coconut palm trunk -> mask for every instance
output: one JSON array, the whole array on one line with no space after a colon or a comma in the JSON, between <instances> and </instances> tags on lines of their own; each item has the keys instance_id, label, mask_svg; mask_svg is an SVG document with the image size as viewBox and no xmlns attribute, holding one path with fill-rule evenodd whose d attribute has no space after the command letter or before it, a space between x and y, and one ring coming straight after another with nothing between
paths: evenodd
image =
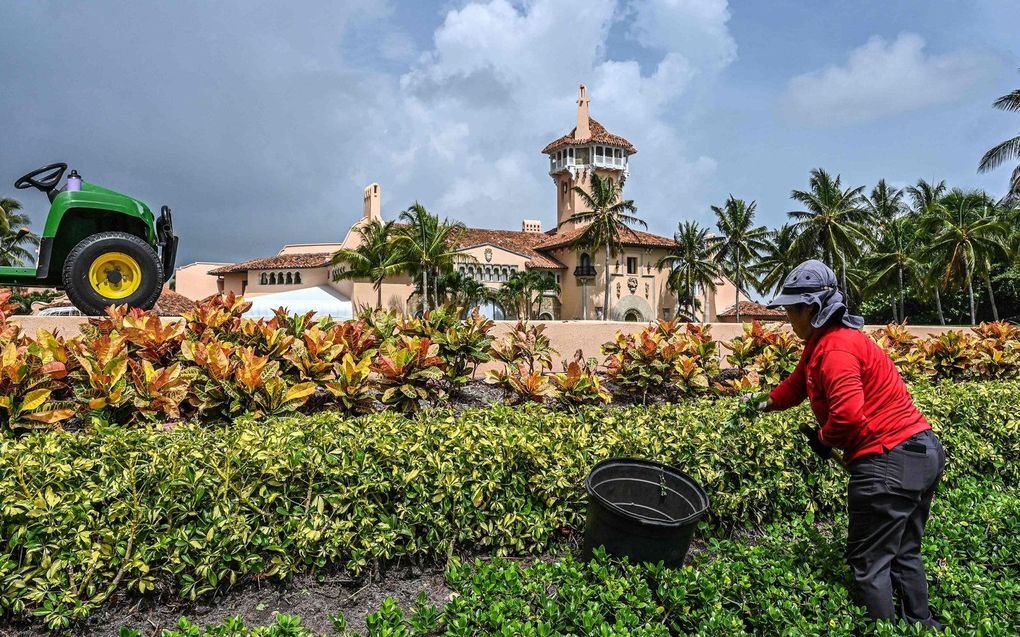
<instances>
[{"instance_id":1,"label":"coconut palm trunk","mask_svg":"<svg viewBox=\"0 0 1020 637\"><path fill-rule=\"evenodd\" d=\"M737 250L736 257L736 294L735 298L736 320L737 324L741 324L740 305L741 277L741 265L740 252Z\"/></svg>"},{"instance_id":2,"label":"coconut palm trunk","mask_svg":"<svg viewBox=\"0 0 1020 637\"><path fill-rule=\"evenodd\" d=\"M429 290L428 267L422 269L422 299L423 313L429 311Z\"/></svg>"},{"instance_id":3,"label":"coconut palm trunk","mask_svg":"<svg viewBox=\"0 0 1020 637\"><path fill-rule=\"evenodd\" d=\"M976 322L975 301L972 276L971 275L971 269L967 259L965 256L963 260L964 276L967 283L970 314L970 324L975 326Z\"/></svg>"},{"instance_id":4,"label":"coconut palm trunk","mask_svg":"<svg viewBox=\"0 0 1020 637\"><path fill-rule=\"evenodd\" d=\"M905 322L906 319L905 314L905 300L904 285L903 268L901 264L898 268L899 301L899 322Z\"/></svg>"},{"instance_id":5,"label":"coconut palm trunk","mask_svg":"<svg viewBox=\"0 0 1020 637\"><path fill-rule=\"evenodd\" d=\"M938 317L939 319L940 325L945 326L946 324L941 302L941 298L937 282L934 288L934 295Z\"/></svg>"},{"instance_id":6,"label":"coconut palm trunk","mask_svg":"<svg viewBox=\"0 0 1020 637\"><path fill-rule=\"evenodd\" d=\"M999 317L991 280L991 262L986 258L985 265L985 279L993 316L993 320L997 322L999 321Z\"/></svg>"},{"instance_id":7,"label":"coconut palm trunk","mask_svg":"<svg viewBox=\"0 0 1020 637\"><path fill-rule=\"evenodd\" d=\"M605 247L605 255L604 259L605 275L606 279L605 283L604 298L604 311L603 320L608 321L609 317L610 289L610 274L609 270L610 256L610 247L608 242Z\"/></svg>"}]
</instances>

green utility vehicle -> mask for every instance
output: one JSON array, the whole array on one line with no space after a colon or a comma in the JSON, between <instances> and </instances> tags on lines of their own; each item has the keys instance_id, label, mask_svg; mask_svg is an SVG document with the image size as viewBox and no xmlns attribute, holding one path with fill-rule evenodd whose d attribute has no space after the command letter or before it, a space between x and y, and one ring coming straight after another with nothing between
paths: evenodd
<instances>
[{"instance_id":1,"label":"green utility vehicle","mask_svg":"<svg viewBox=\"0 0 1020 637\"><path fill-rule=\"evenodd\" d=\"M110 305L125 305L151 310L159 297L165 278L173 275L178 239L173 233L171 210L166 206L162 207L159 217L155 217L147 205L135 199L85 181L73 169L62 189L58 187L68 167L66 163L55 163L28 173L15 182L16 189L35 188L45 193L51 204L45 227L40 240L37 264L33 267L0 267L0 286L53 287L63 289L73 304L86 315L99 315ZM20 232L25 235L30 231L24 228Z\"/></svg>"}]
</instances>

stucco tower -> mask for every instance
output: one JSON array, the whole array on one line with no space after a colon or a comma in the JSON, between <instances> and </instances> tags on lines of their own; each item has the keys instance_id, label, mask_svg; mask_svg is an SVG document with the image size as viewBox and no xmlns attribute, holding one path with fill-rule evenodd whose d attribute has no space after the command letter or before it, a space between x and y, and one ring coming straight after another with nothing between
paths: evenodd
<instances>
[{"instance_id":1,"label":"stucco tower","mask_svg":"<svg viewBox=\"0 0 1020 637\"><path fill-rule=\"evenodd\" d=\"M580 85L578 94L577 122L575 128L569 133L547 145L542 152L550 158L550 175L555 183L557 200L557 222L564 231L574 227L574 223L568 220L576 213L587 210L579 195L572 190L577 185L587 191L590 187L590 175L592 171L617 181L628 174L628 157L638 151L628 140L610 133L589 115L589 100L586 86Z\"/></svg>"}]
</instances>

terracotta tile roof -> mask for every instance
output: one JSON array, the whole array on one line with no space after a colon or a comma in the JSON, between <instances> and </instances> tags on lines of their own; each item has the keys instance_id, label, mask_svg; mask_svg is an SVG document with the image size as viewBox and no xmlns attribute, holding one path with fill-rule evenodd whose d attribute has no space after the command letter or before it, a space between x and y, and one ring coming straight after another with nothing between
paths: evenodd
<instances>
[{"instance_id":1,"label":"terracotta tile roof","mask_svg":"<svg viewBox=\"0 0 1020 637\"><path fill-rule=\"evenodd\" d=\"M770 309L759 303L751 301L741 300L740 305L741 318L745 317L750 318L765 317L778 319L786 317L786 311L778 309ZM718 313L718 316L735 316L737 306L733 305Z\"/></svg>"},{"instance_id":2,"label":"terracotta tile roof","mask_svg":"<svg viewBox=\"0 0 1020 637\"><path fill-rule=\"evenodd\" d=\"M160 316L181 316L182 313L194 310L196 303L190 299L171 290L163 290L156 304L155 309Z\"/></svg>"},{"instance_id":3,"label":"terracotta tile roof","mask_svg":"<svg viewBox=\"0 0 1020 637\"><path fill-rule=\"evenodd\" d=\"M547 238L547 234L532 232L471 228L467 228L460 239L460 248L465 249L486 244L491 244L526 257L530 260L526 264L526 268L561 269L567 267L557 260L536 250L536 246L544 242Z\"/></svg>"},{"instance_id":4,"label":"terracotta tile roof","mask_svg":"<svg viewBox=\"0 0 1020 637\"><path fill-rule=\"evenodd\" d=\"M628 228L621 233L620 241L624 246L654 247L671 248L677 246L674 239ZM544 242L537 246L537 250L545 250L567 246L574 242L583 232L584 228L574 228L574 229L546 234Z\"/></svg>"},{"instance_id":5,"label":"terracotta tile roof","mask_svg":"<svg viewBox=\"0 0 1020 637\"><path fill-rule=\"evenodd\" d=\"M154 309L159 316L174 317L180 316L184 312L193 310L195 306L195 302L174 291L167 289L163 289L156 303ZM41 309L60 307L70 307L72 304L66 295L57 298L50 303L40 306Z\"/></svg>"},{"instance_id":6,"label":"terracotta tile roof","mask_svg":"<svg viewBox=\"0 0 1020 637\"><path fill-rule=\"evenodd\" d=\"M296 253L249 260L210 270L207 274L216 275L245 272L252 270L294 269L314 268L328 266L333 253L325 252L323 253Z\"/></svg>"},{"instance_id":7,"label":"terracotta tile roof","mask_svg":"<svg viewBox=\"0 0 1020 637\"><path fill-rule=\"evenodd\" d=\"M589 117L590 138L580 139L575 139L576 127L569 133L548 144L541 152L547 154L564 147L592 142L623 147L628 155L637 153L636 148L627 140L619 136L610 133L597 121Z\"/></svg>"}]
</instances>

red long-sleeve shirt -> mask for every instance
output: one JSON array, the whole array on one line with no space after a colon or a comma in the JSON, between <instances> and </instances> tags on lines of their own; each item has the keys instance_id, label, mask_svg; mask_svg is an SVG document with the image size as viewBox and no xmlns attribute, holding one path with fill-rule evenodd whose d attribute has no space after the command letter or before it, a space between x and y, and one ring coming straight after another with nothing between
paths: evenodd
<instances>
[{"instance_id":1,"label":"red long-sleeve shirt","mask_svg":"<svg viewBox=\"0 0 1020 637\"><path fill-rule=\"evenodd\" d=\"M930 425L914 404L904 382L890 357L862 331L841 326L816 331L808 341L795 371L771 392L773 407L778 410L792 408L808 397L813 412L820 425L819 440L827 446L844 449L844 464L866 455L885 452L919 432L930 429Z\"/></svg>"}]
</instances>

